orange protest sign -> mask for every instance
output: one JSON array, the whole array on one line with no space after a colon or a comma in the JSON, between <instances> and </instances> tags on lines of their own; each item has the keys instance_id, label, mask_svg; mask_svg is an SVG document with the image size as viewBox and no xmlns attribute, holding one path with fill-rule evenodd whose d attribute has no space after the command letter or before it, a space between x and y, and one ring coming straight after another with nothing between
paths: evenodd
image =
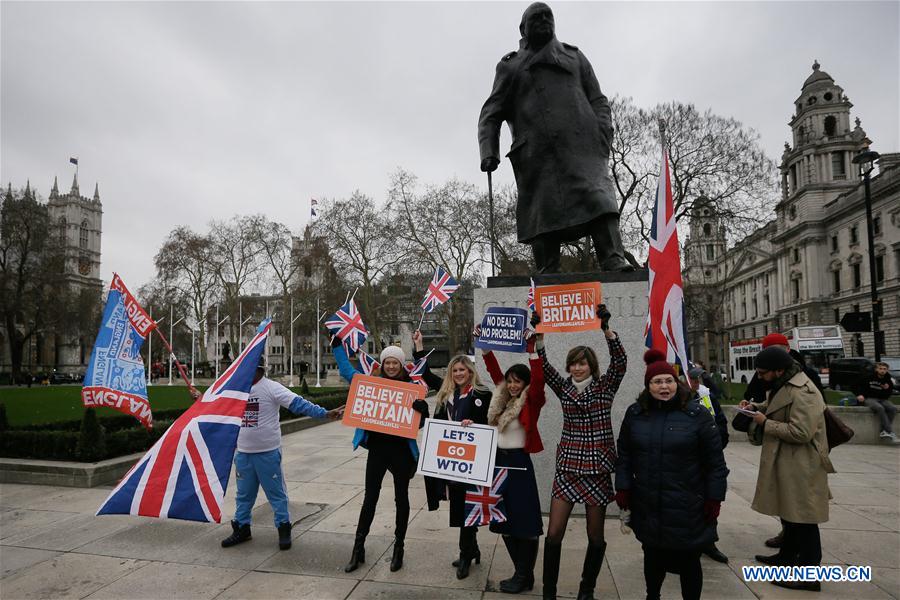
<instances>
[{"instance_id":1,"label":"orange protest sign","mask_svg":"<svg viewBox=\"0 0 900 600\"><path fill-rule=\"evenodd\" d=\"M596 315L596 307L601 301L601 284L597 281L562 285L540 286L535 288L535 305L541 320L535 330L540 333L576 332L592 330L600 328L600 322Z\"/></svg>"},{"instance_id":2,"label":"orange protest sign","mask_svg":"<svg viewBox=\"0 0 900 600\"><path fill-rule=\"evenodd\" d=\"M477 446L473 444L467 444L459 442L450 442L443 440L438 442L437 453L437 457L448 458L466 461L474 461L476 456Z\"/></svg>"},{"instance_id":3,"label":"orange protest sign","mask_svg":"<svg viewBox=\"0 0 900 600\"><path fill-rule=\"evenodd\" d=\"M415 439L418 433L421 414L411 407L415 400L424 398L424 388L417 384L391 380L357 373L352 380L342 423L347 426Z\"/></svg>"}]
</instances>

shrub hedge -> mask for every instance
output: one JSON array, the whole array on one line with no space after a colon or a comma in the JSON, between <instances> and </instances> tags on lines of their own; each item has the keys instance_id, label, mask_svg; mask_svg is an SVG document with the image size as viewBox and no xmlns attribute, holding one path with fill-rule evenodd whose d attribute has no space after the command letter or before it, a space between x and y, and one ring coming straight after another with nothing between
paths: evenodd
<instances>
[{"instance_id":1,"label":"shrub hedge","mask_svg":"<svg viewBox=\"0 0 900 600\"><path fill-rule=\"evenodd\" d=\"M0 457L89 462L94 462L144 451L150 448L186 409L162 410L154 413L154 426L149 431L138 425L133 417L126 415L98 418L94 410L88 407L80 421L64 421L6 429L0 437ZM347 389L343 389L310 396L310 400L329 410L342 405L346 400ZM281 420L297 418L293 413L283 408L279 411ZM0 431L6 406L0 402Z\"/></svg>"}]
</instances>

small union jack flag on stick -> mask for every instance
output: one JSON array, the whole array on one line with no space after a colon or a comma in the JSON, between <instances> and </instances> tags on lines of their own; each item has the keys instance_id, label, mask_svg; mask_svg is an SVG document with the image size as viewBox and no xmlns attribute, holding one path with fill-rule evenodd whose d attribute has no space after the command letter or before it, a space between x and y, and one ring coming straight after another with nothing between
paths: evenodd
<instances>
[{"instance_id":1,"label":"small union jack flag on stick","mask_svg":"<svg viewBox=\"0 0 900 600\"><path fill-rule=\"evenodd\" d=\"M466 515L465 520L465 526L483 526L488 525L492 522L497 523L507 522L502 494L508 475L508 468L498 468L495 473L494 479L491 487L481 486L468 486L465 498Z\"/></svg>"},{"instance_id":2,"label":"small union jack flag on stick","mask_svg":"<svg viewBox=\"0 0 900 600\"><path fill-rule=\"evenodd\" d=\"M380 363L374 358L361 350L360 349L358 355L360 366L365 375L371 375L380 368Z\"/></svg>"},{"instance_id":3,"label":"small union jack flag on stick","mask_svg":"<svg viewBox=\"0 0 900 600\"><path fill-rule=\"evenodd\" d=\"M427 365L427 357L435 350L433 349L423 357L414 363L412 362L406 364L405 367L412 383L418 384L422 386L428 391L428 385L424 380L424 375Z\"/></svg>"},{"instance_id":4,"label":"small union jack flag on stick","mask_svg":"<svg viewBox=\"0 0 900 600\"><path fill-rule=\"evenodd\" d=\"M451 295L458 289L459 285L455 279L442 267L438 266L426 292L424 299L421 306L425 312L431 312L440 305L448 301Z\"/></svg>"},{"instance_id":5,"label":"small union jack flag on stick","mask_svg":"<svg viewBox=\"0 0 900 600\"><path fill-rule=\"evenodd\" d=\"M457 281L442 267L438 266L432 279L427 288L422 304L423 313L419 325L419 329L424 318L425 313L430 313L436 308L449 300L451 295L458 289L459 285Z\"/></svg>"},{"instance_id":6,"label":"small union jack flag on stick","mask_svg":"<svg viewBox=\"0 0 900 600\"><path fill-rule=\"evenodd\" d=\"M360 314L354 300L350 298L347 302L325 321L325 325L329 332L340 339L353 353L357 353L367 339L369 333L365 327Z\"/></svg>"},{"instance_id":7,"label":"small union jack flag on stick","mask_svg":"<svg viewBox=\"0 0 900 600\"><path fill-rule=\"evenodd\" d=\"M530 286L528 295L527 300L527 306L530 311L535 311L535 286L533 278L530 278Z\"/></svg>"}]
</instances>

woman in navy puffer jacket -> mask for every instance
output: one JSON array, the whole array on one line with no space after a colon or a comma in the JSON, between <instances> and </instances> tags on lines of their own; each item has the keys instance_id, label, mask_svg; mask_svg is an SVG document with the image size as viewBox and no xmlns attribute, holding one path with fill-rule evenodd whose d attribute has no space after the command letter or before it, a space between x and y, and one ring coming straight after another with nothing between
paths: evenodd
<instances>
[{"instance_id":1,"label":"woman in navy puffer jacket","mask_svg":"<svg viewBox=\"0 0 900 600\"><path fill-rule=\"evenodd\" d=\"M615 485L617 491L615 499L620 508L631 510L631 526L644 551L644 571L648 599L658 599L666 571L679 573L683 599L699 599L702 588L701 550L717 539L716 524L721 503L725 497L727 473L719 432L710 413L692 399L691 391L679 384L674 370L659 351L650 350L644 355L647 366L645 389L628 409L619 433Z\"/></svg>"}]
</instances>

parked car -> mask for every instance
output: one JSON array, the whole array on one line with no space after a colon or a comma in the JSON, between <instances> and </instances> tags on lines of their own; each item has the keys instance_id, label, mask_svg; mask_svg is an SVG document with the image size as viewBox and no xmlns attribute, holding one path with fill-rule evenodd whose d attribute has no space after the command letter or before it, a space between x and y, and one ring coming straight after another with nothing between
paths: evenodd
<instances>
[{"instance_id":1,"label":"parked car","mask_svg":"<svg viewBox=\"0 0 900 600\"><path fill-rule=\"evenodd\" d=\"M882 357L882 361L888 364L889 373L893 379L895 393L900 393L900 357Z\"/></svg>"},{"instance_id":2,"label":"parked car","mask_svg":"<svg viewBox=\"0 0 900 600\"><path fill-rule=\"evenodd\" d=\"M829 366L829 387L835 390L846 390L853 391L859 379L867 372L871 373L874 369L874 361L868 358L862 357L854 357L850 358L832 359Z\"/></svg>"}]
</instances>

